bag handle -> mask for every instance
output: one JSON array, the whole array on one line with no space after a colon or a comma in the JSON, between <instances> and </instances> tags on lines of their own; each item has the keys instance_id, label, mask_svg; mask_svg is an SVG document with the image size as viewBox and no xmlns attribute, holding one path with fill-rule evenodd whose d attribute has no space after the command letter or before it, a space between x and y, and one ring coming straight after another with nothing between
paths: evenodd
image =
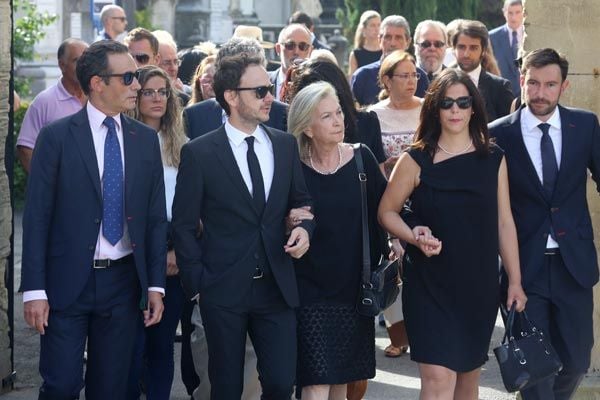
<instances>
[{"instance_id":1,"label":"bag handle","mask_svg":"<svg viewBox=\"0 0 600 400\"><path fill-rule=\"evenodd\" d=\"M505 343L507 339L512 341L514 338L513 327L514 329L514 322L516 314L519 314L519 318L521 322L521 328L527 328L531 332L536 332L537 328L532 324L525 311L517 312L516 309L516 300L511 306L507 319L505 334L502 343Z\"/></svg>"},{"instance_id":2,"label":"bag handle","mask_svg":"<svg viewBox=\"0 0 600 400\"><path fill-rule=\"evenodd\" d=\"M370 254L370 245L369 241L368 220L367 191L366 183L367 185L367 176L364 169L364 165L361 152L361 143L357 143L353 145L354 152L354 156L358 172L358 177L361 189L361 208L362 230L362 248L363 252L362 267L362 283L363 287L371 288L372 286L370 276L371 265Z\"/></svg>"}]
</instances>

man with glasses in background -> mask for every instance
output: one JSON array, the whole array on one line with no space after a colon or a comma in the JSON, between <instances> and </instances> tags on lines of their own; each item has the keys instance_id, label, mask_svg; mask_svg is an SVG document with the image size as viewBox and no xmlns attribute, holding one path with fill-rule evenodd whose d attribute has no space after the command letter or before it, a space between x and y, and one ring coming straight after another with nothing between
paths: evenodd
<instances>
[{"instance_id":1,"label":"man with glasses in background","mask_svg":"<svg viewBox=\"0 0 600 400\"><path fill-rule=\"evenodd\" d=\"M423 20L416 26L414 34L414 40L417 66L425 71L430 82L446 67L443 62L447 46L446 39L446 28L443 22L431 20Z\"/></svg>"},{"instance_id":2,"label":"man with glasses in background","mask_svg":"<svg viewBox=\"0 0 600 400\"><path fill-rule=\"evenodd\" d=\"M161 322L165 282L167 225L163 173L158 137L154 130L125 116L124 112L134 109L140 87L136 77L136 64L124 45L114 41L100 41L91 45L78 60L76 74L88 102L82 110L42 128L32 160L23 220L23 237L22 282L25 321L41 334L40 373L43 380L38 399L76 399L84 386L86 400L125 399L128 376L138 327L143 317L145 327ZM86 342L88 351L84 384L83 359Z\"/></svg>"},{"instance_id":3,"label":"man with glasses in background","mask_svg":"<svg viewBox=\"0 0 600 400\"><path fill-rule=\"evenodd\" d=\"M281 100L282 87L285 82L288 69L293 65L294 60L301 59L308 59L312 50L312 40L310 31L303 24L294 23L283 28L279 35L278 41L275 46L275 51L280 57L281 63L281 67L268 73L270 80L275 86L275 96L276 100Z\"/></svg>"},{"instance_id":4,"label":"man with glasses in background","mask_svg":"<svg viewBox=\"0 0 600 400\"><path fill-rule=\"evenodd\" d=\"M135 28L127 34L124 40L124 44L128 47L129 52L134 59L138 69L147 65L151 65L160 66L161 58L159 52L159 43L157 38L148 30L144 28Z\"/></svg>"},{"instance_id":5,"label":"man with glasses in background","mask_svg":"<svg viewBox=\"0 0 600 400\"><path fill-rule=\"evenodd\" d=\"M189 101L191 92L191 87L183 84L183 83L178 77L178 73L180 64L180 60L177 56L177 45L170 33L164 30L156 30L151 33L157 38L159 44L158 51L160 58L159 67L165 71L169 77L172 85L175 89L180 100L182 107L185 107Z\"/></svg>"},{"instance_id":6,"label":"man with glasses in background","mask_svg":"<svg viewBox=\"0 0 600 400\"><path fill-rule=\"evenodd\" d=\"M119 5L110 4L103 7L100 14L100 20L103 27L95 41L104 40L117 40L119 36L123 34L127 26L127 20L125 12Z\"/></svg>"}]
</instances>

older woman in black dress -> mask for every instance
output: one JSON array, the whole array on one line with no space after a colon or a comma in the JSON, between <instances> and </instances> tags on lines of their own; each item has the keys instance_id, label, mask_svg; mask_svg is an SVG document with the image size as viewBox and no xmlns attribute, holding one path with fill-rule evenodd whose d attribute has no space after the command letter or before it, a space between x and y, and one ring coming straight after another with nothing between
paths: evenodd
<instances>
[{"instance_id":1,"label":"older woman in black dress","mask_svg":"<svg viewBox=\"0 0 600 400\"><path fill-rule=\"evenodd\" d=\"M353 146L343 143L345 130L343 113L335 89L327 82L317 82L309 85L297 93L289 108L288 127L298 140L306 184L314 202L314 216L318 220L309 251L295 263L301 305L297 311L298 329L298 352L297 385L302 387L302 399L342 400L346 398L346 383L375 377L375 347L373 318L357 315L355 308L362 268L361 194ZM386 182L371 151L362 145L360 149L368 179L369 228L371 243L371 260L375 266L385 248L385 238L377 223L376 212Z\"/></svg>"},{"instance_id":2,"label":"older woman in black dress","mask_svg":"<svg viewBox=\"0 0 600 400\"><path fill-rule=\"evenodd\" d=\"M457 70L447 68L432 84L425 98L414 143L411 149L402 155L392 173L389 184L380 204L379 219L388 231L408 243L404 260L403 293L404 316L411 349L411 358L419 363L422 388L421 399L477 399L480 368L485 362L500 300L497 256L501 255L509 280L507 305L517 304L517 310L523 310L526 301L521 282L516 232L510 206L506 163L501 149L490 143L482 99L468 75ZM412 215L409 222L415 226L412 230L399 214L407 199L411 200Z\"/></svg>"}]
</instances>

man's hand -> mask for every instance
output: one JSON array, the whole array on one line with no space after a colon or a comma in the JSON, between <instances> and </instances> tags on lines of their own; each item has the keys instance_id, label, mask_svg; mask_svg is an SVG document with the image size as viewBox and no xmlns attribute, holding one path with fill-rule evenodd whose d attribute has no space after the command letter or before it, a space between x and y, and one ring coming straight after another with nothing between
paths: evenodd
<instances>
[{"instance_id":1,"label":"man's hand","mask_svg":"<svg viewBox=\"0 0 600 400\"><path fill-rule=\"evenodd\" d=\"M429 257L437 255L441 252L442 246L442 242L433 236L430 229L425 226L416 226L413 230L416 242L416 246L422 251L425 256Z\"/></svg>"},{"instance_id":2,"label":"man's hand","mask_svg":"<svg viewBox=\"0 0 600 400\"><path fill-rule=\"evenodd\" d=\"M169 276L173 276L178 274L179 270L176 263L176 256L174 250L171 250L167 252L167 264L166 275Z\"/></svg>"},{"instance_id":3,"label":"man's hand","mask_svg":"<svg viewBox=\"0 0 600 400\"><path fill-rule=\"evenodd\" d=\"M164 307L161 292L149 291L148 294L148 309L143 311L144 319L144 324L146 328L152 325L157 324L161 320Z\"/></svg>"},{"instance_id":4,"label":"man's hand","mask_svg":"<svg viewBox=\"0 0 600 400\"><path fill-rule=\"evenodd\" d=\"M294 258L299 259L305 254L309 247L309 237L308 233L303 227L297 227L292 230L289 238L287 243L284 247L285 252L289 254Z\"/></svg>"},{"instance_id":5,"label":"man's hand","mask_svg":"<svg viewBox=\"0 0 600 400\"><path fill-rule=\"evenodd\" d=\"M45 335L45 329L48 325L49 309L50 309L49 304L47 300L33 300L24 303L24 318L28 325L36 329L40 334Z\"/></svg>"}]
</instances>

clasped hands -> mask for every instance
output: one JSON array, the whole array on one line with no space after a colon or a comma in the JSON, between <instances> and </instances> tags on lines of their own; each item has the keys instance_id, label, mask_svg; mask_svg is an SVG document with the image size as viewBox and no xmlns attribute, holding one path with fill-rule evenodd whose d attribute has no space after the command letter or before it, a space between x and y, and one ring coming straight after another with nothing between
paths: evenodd
<instances>
[{"instance_id":1,"label":"clasped hands","mask_svg":"<svg viewBox=\"0 0 600 400\"><path fill-rule=\"evenodd\" d=\"M423 254L427 257L429 257L440 254L442 247L442 242L433 235L429 227L425 226L415 226L412 230L414 237L414 241L412 244L419 248Z\"/></svg>"},{"instance_id":2,"label":"clasped hands","mask_svg":"<svg viewBox=\"0 0 600 400\"><path fill-rule=\"evenodd\" d=\"M305 207L291 209L286 219L286 228L290 235L286 244L284 247L285 252L289 254L294 258L299 259L307 252L310 244L308 232L302 227L298 226L304 220L310 220L314 219L314 215L310 211L310 207L304 206Z\"/></svg>"}]
</instances>

